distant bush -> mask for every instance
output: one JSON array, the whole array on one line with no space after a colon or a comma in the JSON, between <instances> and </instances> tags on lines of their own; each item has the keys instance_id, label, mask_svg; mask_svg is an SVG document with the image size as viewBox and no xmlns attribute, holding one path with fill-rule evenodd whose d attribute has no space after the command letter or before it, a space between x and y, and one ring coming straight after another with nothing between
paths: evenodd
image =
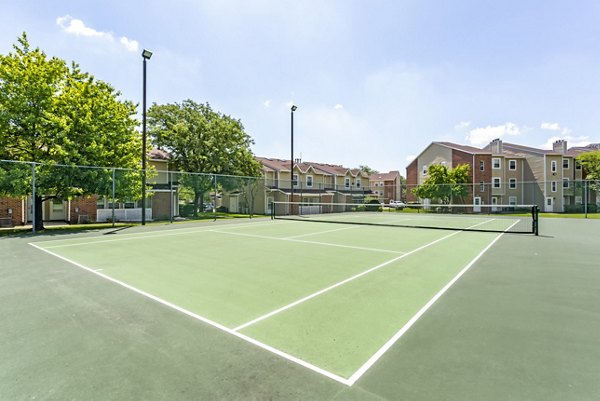
<instances>
[{"instance_id":1,"label":"distant bush","mask_svg":"<svg viewBox=\"0 0 600 401\"><path fill-rule=\"evenodd\" d=\"M382 208L380 203L377 199L373 199L369 201L368 202L365 206L365 210L368 211L382 211Z\"/></svg>"},{"instance_id":2,"label":"distant bush","mask_svg":"<svg viewBox=\"0 0 600 401\"><path fill-rule=\"evenodd\" d=\"M579 205L565 205L565 213L585 213L585 205L581 204L577 204ZM587 207L587 212L590 213L596 213L598 212L598 208L596 204L588 204Z\"/></svg>"},{"instance_id":3,"label":"distant bush","mask_svg":"<svg viewBox=\"0 0 600 401\"><path fill-rule=\"evenodd\" d=\"M194 209L194 205L192 204L182 204L184 205L179 205L179 216L184 217L189 217L193 216Z\"/></svg>"}]
</instances>

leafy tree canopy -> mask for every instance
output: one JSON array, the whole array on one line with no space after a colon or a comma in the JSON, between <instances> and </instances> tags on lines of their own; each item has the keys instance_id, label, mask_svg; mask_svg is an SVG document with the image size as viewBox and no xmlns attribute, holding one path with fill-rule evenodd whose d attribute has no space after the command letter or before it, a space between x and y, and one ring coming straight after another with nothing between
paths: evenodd
<instances>
[{"instance_id":1,"label":"leafy tree canopy","mask_svg":"<svg viewBox=\"0 0 600 401\"><path fill-rule=\"evenodd\" d=\"M468 194L468 188L466 184L471 183L470 170L469 164L462 164L457 166L453 169L448 169L445 165L437 164L431 164L428 168L428 178L418 187L413 189L413 193L418 197L422 199L427 199L438 200L442 204L449 204L456 199L460 200Z\"/></svg>"},{"instance_id":2,"label":"leafy tree canopy","mask_svg":"<svg viewBox=\"0 0 600 401\"><path fill-rule=\"evenodd\" d=\"M600 150L583 153L577 156L577 160L582 166L585 173L585 179L595 181L591 186L592 189L596 191L600 191Z\"/></svg>"},{"instance_id":3,"label":"leafy tree canopy","mask_svg":"<svg viewBox=\"0 0 600 401\"><path fill-rule=\"evenodd\" d=\"M250 145L254 143L251 138L245 131L241 121L213 110L208 103L199 104L191 100L186 100L181 103L154 105L148 110L148 131L153 144L157 147L168 152L172 163L179 169L186 172L256 177L260 175L261 167L250 150ZM211 177L207 175L189 174L180 174L182 184L191 188L194 193L195 216L201 209L204 194L212 189L213 185Z\"/></svg>"},{"instance_id":4,"label":"leafy tree canopy","mask_svg":"<svg viewBox=\"0 0 600 401\"><path fill-rule=\"evenodd\" d=\"M367 165L359 165L358 169L362 172L367 174L370 175L377 173L378 173L378 171L372 168Z\"/></svg>"},{"instance_id":5,"label":"leafy tree canopy","mask_svg":"<svg viewBox=\"0 0 600 401\"><path fill-rule=\"evenodd\" d=\"M110 179L110 171L94 169L76 169L76 165L130 168L138 168L141 156L141 140L135 129L137 125L135 118L136 106L130 102L118 100L120 93L110 85L84 72L74 62L70 67L64 61L55 57L50 58L38 48L32 49L24 32L8 55L0 55L0 159L40 163L36 180L37 194L64 199L77 195L104 193ZM31 180L23 179L27 167L4 163L0 169L0 193L17 196L31 193ZM36 196L36 217L41 218L41 207L42 197ZM121 187L123 191L132 190L134 175ZM59 164L73 167L52 167ZM41 229L41 220L35 224Z\"/></svg>"},{"instance_id":6,"label":"leafy tree canopy","mask_svg":"<svg viewBox=\"0 0 600 401\"><path fill-rule=\"evenodd\" d=\"M161 105L153 105L148 111L148 119L149 135L156 147L168 151L171 156L171 160L179 169L189 172L223 174L243 176L260 176L260 164L255 160L249 146L254 142L245 131L241 121L213 110L208 103L204 104L199 104L191 100L186 100L180 103Z\"/></svg>"},{"instance_id":7,"label":"leafy tree canopy","mask_svg":"<svg viewBox=\"0 0 600 401\"><path fill-rule=\"evenodd\" d=\"M600 150L596 150L598 151L594 151L583 153L577 156L577 160L582 166L586 174L585 178L592 180L600 180Z\"/></svg>"}]
</instances>

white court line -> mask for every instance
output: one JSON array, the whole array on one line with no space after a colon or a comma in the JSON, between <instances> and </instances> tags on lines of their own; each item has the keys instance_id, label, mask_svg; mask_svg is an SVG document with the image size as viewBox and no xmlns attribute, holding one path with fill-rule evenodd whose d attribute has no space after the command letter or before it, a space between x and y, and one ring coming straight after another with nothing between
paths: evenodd
<instances>
[{"instance_id":1,"label":"white court line","mask_svg":"<svg viewBox=\"0 0 600 401\"><path fill-rule=\"evenodd\" d=\"M92 269L41 247L34 243L29 243L29 245L80 268L121 286L125 288L182 313L234 336L288 360L343 384L348 385L348 380L342 377L303 360L261 342L248 336L230 329L225 326L211 320L167 301L121 281L101 273L97 270Z\"/></svg>"},{"instance_id":2,"label":"white court line","mask_svg":"<svg viewBox=\"0 0 600 401\"><path fill-rule=\"evenodd\" d=\"M122 236L115 238L100 240L56 245L44 246L44 249L51 249L77 246L84 245L89 245L113 242L133 240L141 240L165 237L170 236L191 234L215 231L215 226L207 227L186 228L167 231L155 231L143 233L127 234L121 234ZM252 224L261 224L271 222L270 220L262 222L234 224L219 226L223 228L239 228L248 227ZM37 243L42 244L58 241L72 241L72 239L59 239L61 240L38 241ZM285 224L290 222L276 223L279 224ZM101 237L92 237L95 238L103 238Z\"/></svg>"},{"instance_id":3,"label":"white court line","mask_svg":"<svg viewBox=\"0 0 600 401\"><path fill-rule=\"evenodd\" d=\"M349 226L351 227L346 227L335 229L311 233L298 235L286 237L283 239L295 239L310 236L340 231L352 229L355 229L359 226Z\"/></svg>"},{"instance_id":4,"label":"white court line","mask_svg":"<svg viewBox=\"0 0 600 401\"><path fill-rule=\"evenodd\" d=\"M450 287L474 265L476 261L480 259L500 238L518 222L515 222L502 233L501 233L495 238L470 262L449 282L439 291L392 337L348 379L348 385L351 386L372 366L396 343L398 339L402 337L414 324Z\"/></svg>"},{"instance_id":5,"label":"white court line","mask_svg":"<svg viewBox=\"0 0 600 401\"><path fill-rule=\"evenodd\" d=\"M390 264L415 253L462 232L463 231L457 231L429 243L404 254L387 261L346 279L311 294L305 297L259 317L243 324L233 329L235 331L241 330L249 326L287 310L334 289L357 279Z\"/></svg>"},{"instance_id":6,"label":"white court line","mask_svg":"<svg viewBox=\"0 0 600 401\"><path fill-rule=\"evenodd\" d=\"M433 298L393 337L348 379L342 377L261 342L239 332L242 326L247 327L248 323L237 328L230 329L216 322L187 310L169 302L130 285L99 272L100 269L94 270L39 246L35 243L29 243L29 245L105 279L180 312L230 334L281 357L345 385L352 386L416 321L440 296L497 241L503 235L500 234L465 268ZM336 287L395 261L464 231L457 231L414 250L368 270L356 276L334 285ZM486 223L482 222L468 228ZM275 313L271 312L270 317ZM325 292L323 289L320 293Z\"/></svg>"},{"instance_id":7,"label":"white court line","mask_svg":"<svg viewBox=\"0 0 600 401\"><path fill-rule=\"evenodd\" d=\"M311 241L294 239L290 239L290 237L284 238L252 234L239 233L235 232L231 232L216 230L211 230L212 232L229 235L272 240L281 241L285 241L324 246L332 247L336 247L349 249L370 251L377 252L386 253L401 254L405 254L405 252L378 248L361 247L357 246L345 245L332 243L328 243L316 241Z\"/></svg>"}]
</instances>

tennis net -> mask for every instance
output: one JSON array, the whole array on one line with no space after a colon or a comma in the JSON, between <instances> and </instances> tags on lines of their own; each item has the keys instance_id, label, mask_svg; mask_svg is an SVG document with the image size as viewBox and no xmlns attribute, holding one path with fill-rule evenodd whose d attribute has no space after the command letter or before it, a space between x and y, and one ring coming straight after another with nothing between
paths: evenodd
<instances>
[{"instance_id":1,"label":"tennis net","mask_svg":"<svg viewBox=\"0 0 600 401\"><path fill-rule=\"evenodd\" d=\"M271 209L271 218L279 219L346 224L425 228L453 230L531 234L538 235L539 229L538 207L534 205L454 205L410 204L402 208L381 204L318 203L286 202L273 202Z\"/></svg>"}]
</instances>

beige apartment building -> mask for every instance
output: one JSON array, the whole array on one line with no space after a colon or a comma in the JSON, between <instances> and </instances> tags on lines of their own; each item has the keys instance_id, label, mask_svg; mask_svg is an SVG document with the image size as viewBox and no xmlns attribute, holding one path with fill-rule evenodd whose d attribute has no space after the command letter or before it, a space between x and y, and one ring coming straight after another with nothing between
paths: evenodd
<instances>
[{"instance_id":1,"label":"beige apartment building","mask_svg":"<svg viewBox=\"0 0 600 401\"><path fill-rule=\"evenodd\" d=\"M474 204L501 205L532 204L537 205L543 212L564 212L572 205L581 205L586 199L588 204L600 201L592 191L586 191L581 184L585 177L581 167L575 159L579 154L599 149L600 144L592 144L585 147L568 148L566 140L557 140L550 151L506 142L496 139L482 149L446 142L432 142L407 168L407 182L408 192L407 196L409 201L425 201L417 199L410 189L423 183L427 176L427 167L432 164L441 164L452 168L465 163L470 166L472 176L468 195L464 202Z\"/></svg>"},{"instance_id":2,"label":"beige apartment building","mask_svg":"<svg viewBox=\"0 0 600 401\"><path fill-rule=\"evenodd\" d=\"M343 166L323 163L295 161L292 174L290 160L286 160L274 158L256 157L257 161L263 166L262 170L264 178L265 192L264 213L269 214L272 202L302 202L304 207L319 203L361 203L365 196L372 194L369 185L369 176L357 169L351 169ZM292 183L293 185L293 200L292 197ZM257 213L263 212L257 209Z\"/></svg>"}]
</instances>

